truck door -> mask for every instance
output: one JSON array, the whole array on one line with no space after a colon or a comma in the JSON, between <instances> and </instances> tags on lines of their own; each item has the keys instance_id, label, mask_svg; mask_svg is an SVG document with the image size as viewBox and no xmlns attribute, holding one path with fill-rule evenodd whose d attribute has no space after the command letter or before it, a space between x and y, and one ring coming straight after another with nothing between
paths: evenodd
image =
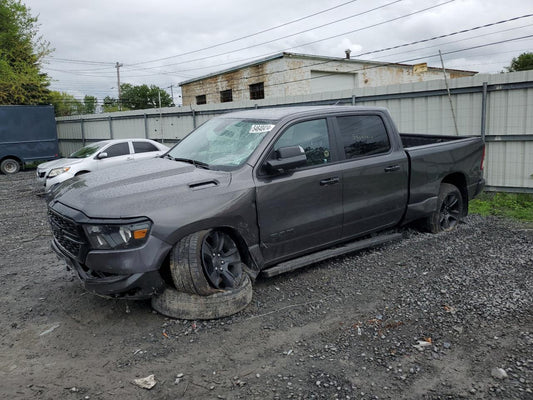
<instances>
[{"instance_id":1,"label":"truck door","mask_svg":"<svg viewBox=\"0 0 533 400\"><path fill-rule=\"evenodd\" d=\"M346 160L341 163L342 169L341 175L343 183L342 190L344 216L343 221L342 237L345 238L396 225L400 220L405 210L408 193L408 163L407 156L399 143L388 135L385 123L380 115L351 115L336 117L336 124L341 156Z\"/></svg>"},{"instance_id":2,"label":"truck door","mask_svg":"<svg viewBox=\"0 0 533 400\"><path fill-rule=\"evenodd\" d=\"M336 240L340 237L342 222L342 186L337 165L331 163L338 159L327 118L322 118L295 123L286 129L275 143L270 154L280 147L301 146L305 150L308 164L284 175L273 176L259 172L256 184L256 201L262 251L266 262L276 261Z\"/></svg>"}]
</instances>

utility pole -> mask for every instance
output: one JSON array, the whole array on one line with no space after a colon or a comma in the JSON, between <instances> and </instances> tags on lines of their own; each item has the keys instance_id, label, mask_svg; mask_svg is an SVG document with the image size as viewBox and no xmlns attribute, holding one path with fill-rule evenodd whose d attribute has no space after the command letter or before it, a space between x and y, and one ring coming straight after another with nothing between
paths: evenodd
<instances>
[{"instance_id":1,"label":"utility pole","mask_svg":"<svg viewBox=\"0 0 533 400\"><path fill-rule=\"evenodd\" d=\"M120 111L121 109L121 96L120 77L120 67L124 66L123 65L122 63L116 62L115 67L117 70L117 78L118 96L118 107Z\"/></svg>"},{"instance_id":2,"label":"utility pole","mask_svg":"<svg viewBox=\"0 0 533 400\"><path fill-rule=\"evenodd\" d=\"M446 71L443 60L441 51L439 49L439 54L441 62L443 72L444 76L445 84L447 91L449 101L451 109L453 119L455 128L456 135L458 136L459 134L457 123L457 121L454 109L450 91L447 78Z\"/></svg>"}]
</instances>

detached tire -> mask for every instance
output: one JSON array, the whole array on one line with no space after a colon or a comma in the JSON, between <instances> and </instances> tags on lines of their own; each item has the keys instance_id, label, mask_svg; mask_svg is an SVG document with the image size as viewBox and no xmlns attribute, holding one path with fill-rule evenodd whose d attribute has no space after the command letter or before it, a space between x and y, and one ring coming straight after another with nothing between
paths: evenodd
<instances>
[{"instance_id":1,"label":"detached tire","mask_svg":"<svg viewBox=\"0 0 533 400\"><path fill-rule=\"evenodd\" d=\"M459 223L464 211L464 204L462 196L458 188L452 184L442 183L439 191L437 211L434 212L427 218L426 223L427 229L432 233L437 233L446 231L450 231L456 228Z\"/></svg>"},{"instance_id":2,"label":"detached tire","mask_svg":"<svg viewBox=\"0 0 533 400\"><path fill-rule=\"evenodd\" d=\"M191 234L178 242L171 251L170 258L170 270L173 282L178 292L206 296L221 292L232 291L240 286L244 275L243 266L238 248L234 240L226 232L215 230L206 230Z\"/></svg>"},{"instance_id":3,"label":"detached tire","mask_svg":"<svg viewBox=\"0 0 533 400\"><path fill-rule=\"evenodd\" d=\"M224 291L205 296L180 292L169 286L159 295L152 297L151 302L153 309L166 316L179 319L196 320L216 319L232 315L244 309L252 301L252 285L249 277L245 274L239 287L231 291Z\"/></svg>"},{"instance_id":4,"label":"detached tire","mask_svg":"<svg viewBox=\"0 0 533 400\"><path fill-rule=\"evenodd\" d=\"M14 159L9 158L5 158L0 164L0 171L4 174L8 175L17 173L20 169L20 165L18 161Z\"/></svg>"}]
</instances>

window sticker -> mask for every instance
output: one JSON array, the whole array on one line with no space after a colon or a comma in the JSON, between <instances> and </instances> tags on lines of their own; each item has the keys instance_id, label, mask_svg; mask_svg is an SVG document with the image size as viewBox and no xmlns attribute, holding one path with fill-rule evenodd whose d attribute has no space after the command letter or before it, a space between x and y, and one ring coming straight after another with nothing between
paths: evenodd
<instances>
[{"instance_id":1,"label":"window sticker","mask_svg":"<svg viewBox=\"0 0 533 400\"><path fill-rule=\"evenodd\" d=\"M251 126L249 133L265 133L271 131L275 125L273 124L255 124Z\"/></svg>"}]
</instances>

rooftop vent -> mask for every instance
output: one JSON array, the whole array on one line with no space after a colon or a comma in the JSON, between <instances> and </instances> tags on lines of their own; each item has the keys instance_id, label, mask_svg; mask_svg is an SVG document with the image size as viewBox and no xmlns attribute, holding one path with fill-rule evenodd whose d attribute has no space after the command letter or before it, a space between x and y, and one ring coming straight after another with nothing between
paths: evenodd
<instances>
[{"instance_id":1,"label":"rooftop vent","mask_svg":"<svg viewBox=\"0 0 533 400\"><path fill-rule=\"evenodd\" d=\"M350 55L351 51L350 49L346 49L345 52L345 57L346 59L350 59Z\"/></svg>"}]
</instances>

